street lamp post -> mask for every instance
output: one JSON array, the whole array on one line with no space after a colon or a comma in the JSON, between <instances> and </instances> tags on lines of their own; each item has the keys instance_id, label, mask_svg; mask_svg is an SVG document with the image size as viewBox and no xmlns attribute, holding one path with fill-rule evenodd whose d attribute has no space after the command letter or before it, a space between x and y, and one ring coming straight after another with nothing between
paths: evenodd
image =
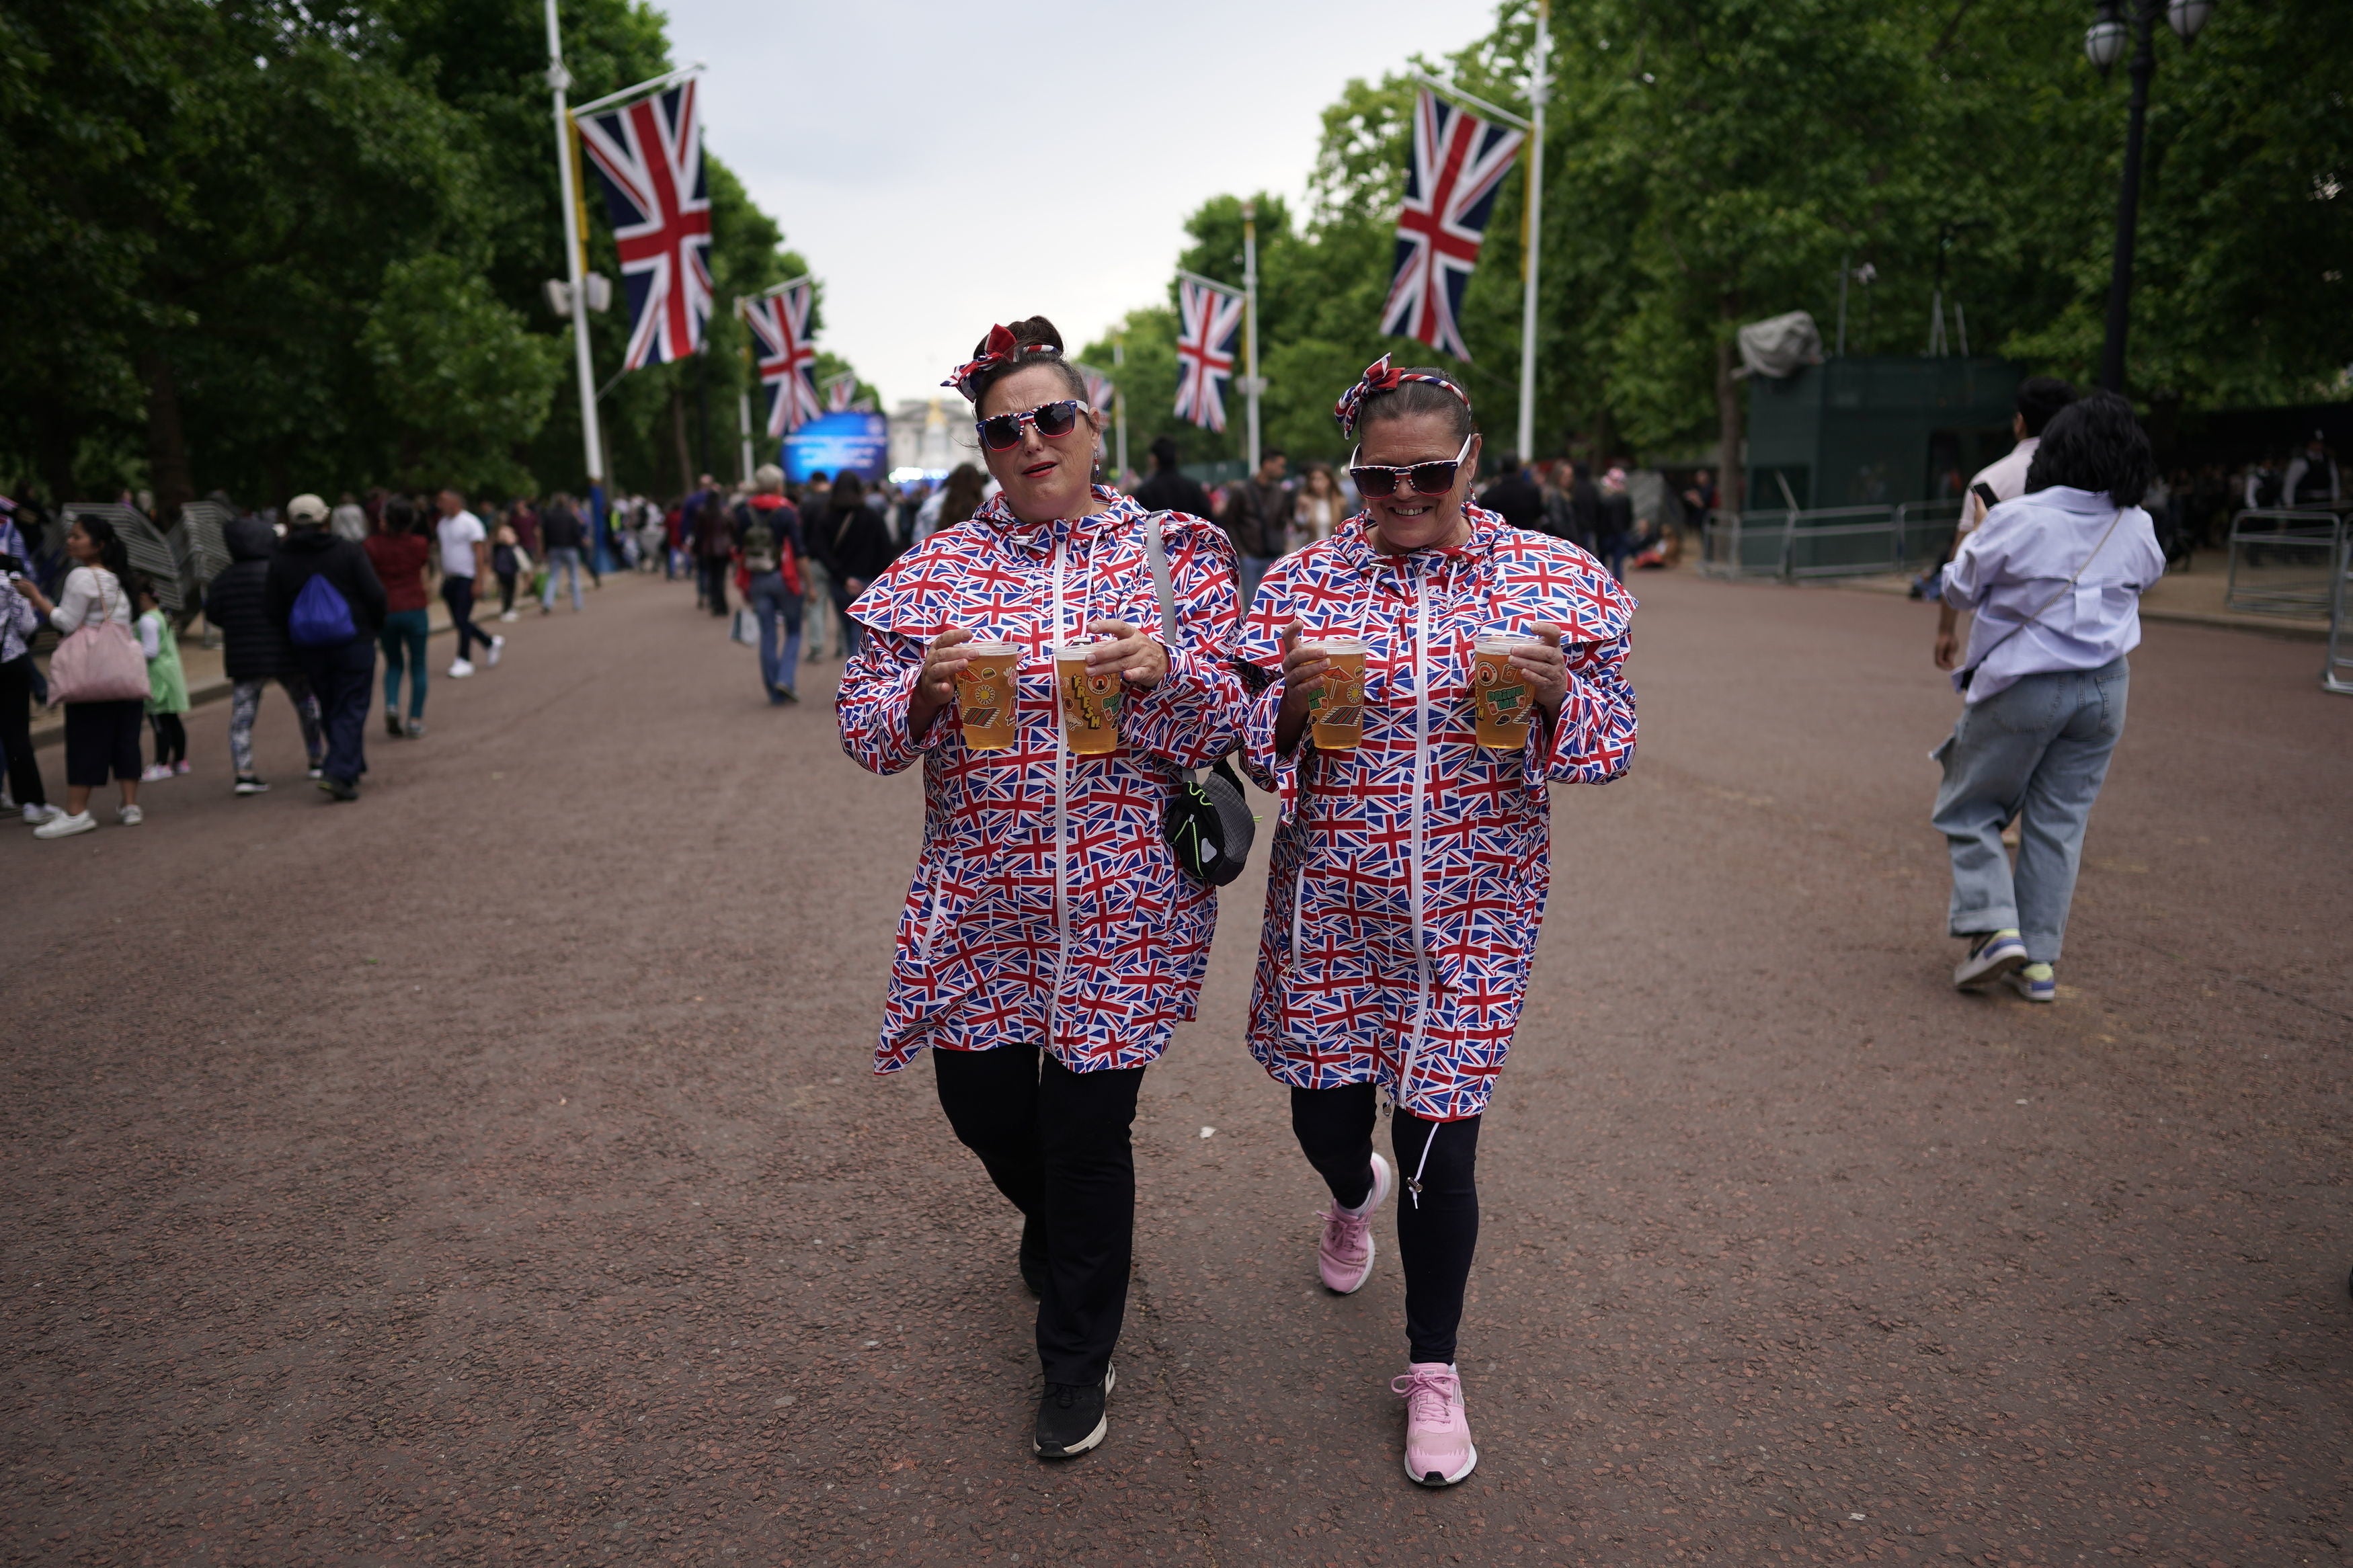
<instances>
[{"instance_id":1,"label":"street lamp post","mask_svg":"<svg viewBox=\"0 0 2353 1568\"><path fill-rule=\"evenodd\" d=\"M2100 378L2103 388L2121 393L2124 389L2133 259L2148 90L2155 68L2154 26L2160 12L2187 47L2211 15L2216 0L2101 0L2100 16L2085 32L2085 55L2105 77L2123 55L2127 40L2134 44L2127 138L2118 205L2111 284Z\"/></svg>"}]
</instances>

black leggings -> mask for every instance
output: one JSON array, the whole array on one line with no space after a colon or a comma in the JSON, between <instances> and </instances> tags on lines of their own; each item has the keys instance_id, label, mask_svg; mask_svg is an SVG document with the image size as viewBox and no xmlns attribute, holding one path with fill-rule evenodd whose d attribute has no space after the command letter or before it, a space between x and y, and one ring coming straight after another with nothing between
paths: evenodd
<instances>
[{"instance_id":1,"label":"black leggings","mask_svg":"<svg viewBox=\"0 0 2353 1568\"><path fill-rule=\"evenodd\" d=\"M1123 1322L1133 1248L1134 1180L1131 1133L1144 1068L1072 1072L1032 1045L978 1051L933 1050L940 1101L958 1139L978 1155L994 1184L1022 1213L1043 1226L1049 1278L1039 1309L1035 1336L1046 1382L1085 1385L1102 1380Z\"/></svg>"},{"instance_id":2,"label":"black leggings","mask_svg":"<svg viewBox=\"0 0 2353 1568\"><path fill-rule=\"evenodd\" d=\"M1474 1170L1481 1117L1433 1123L1398 1107L1393 1111L1392 1129L1398 1190L1395 1201L1400 1257L1406 1279L1406 1318L1411 1362L1453 1363L1467 1281L1477 1242L1479 1215ZM1303 1151L1343 1207L1357 1207L1369 1196L1373 1180L1371 1161L1377 1110L1377 1086L1366 1083L1320 1090L1292 1089L1293 1125ZM1421 1173L1418 1205L1405 1186L1419 1166Z\"/></svg>"},{"instance_id":3,"label":"black leggings","mask_svg":"<svg viewBox=\"0 0 2353 1568\"><path fill-rule=\"evenodd\" d=\"M186 734L182 718L177 713L158 712L148 715L155 738L155 761L160 765L173 765L185 759L187 751Z\"/></svg>"}]
</instances>

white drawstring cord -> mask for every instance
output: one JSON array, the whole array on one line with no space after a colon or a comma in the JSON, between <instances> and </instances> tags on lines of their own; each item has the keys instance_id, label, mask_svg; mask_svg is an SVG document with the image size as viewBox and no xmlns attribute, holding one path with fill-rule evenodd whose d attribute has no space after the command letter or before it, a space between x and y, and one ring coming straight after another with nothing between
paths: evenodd
<instances>
[{"instance_id":1,"label":"white drawstring cord","mask_svg":"<svg viewBox=\"0 0 2353 1568\"><path fill-rule=\"evenodd\" d=\"M1057 955L1049 1010L1048 1035L1050 1048L1058 1033L1060 995L1066 978L1070 949L1070 926L1068 899L1069 820L1067 731L1061 715L1062 692L1057 650L1064 643L1064 540L1056 537L1051 563L1052 637L1046 653L1053 673L1055 742L1054 803L1055 816L1055 867L1054 907L1058 935Z\"/></svg>"}]
</instances>

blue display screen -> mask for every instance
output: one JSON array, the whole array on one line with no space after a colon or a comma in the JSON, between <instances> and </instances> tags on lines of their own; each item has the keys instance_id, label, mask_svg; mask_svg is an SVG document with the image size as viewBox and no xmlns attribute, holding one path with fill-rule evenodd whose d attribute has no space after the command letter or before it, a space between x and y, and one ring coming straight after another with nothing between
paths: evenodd
<instances>
[{"instance_id":1,"label":"blue display screen","mask_svg":"<svg viewBox=\"0 0 2353 1568\"><path fill-rule=\"evenodd\" d=\"M807 423L786 437L784 465L788 478L795 482L806 481L812 473L822 472L832 478L848 469L868 481L882 479L889 467L889 430L887 417L878 413L841 412L824 415Z\"/></svg>"}]
</instances>

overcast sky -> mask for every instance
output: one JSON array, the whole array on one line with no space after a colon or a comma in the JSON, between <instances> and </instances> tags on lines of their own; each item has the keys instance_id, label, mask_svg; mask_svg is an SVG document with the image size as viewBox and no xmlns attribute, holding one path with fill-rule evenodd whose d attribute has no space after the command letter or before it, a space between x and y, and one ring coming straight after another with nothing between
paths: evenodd
<instances>
[{"instance_id":1,"label":"overcast sky","mask_svg":"<svg viewBox=\"0 0 2353 1568\"><path fill-rule=\"evenodd\" d=\"M705 59L705 144L737 173L825 284L827 326L818 342L849 359L890 400L928 395L992 322L1039 311L1051 317L1075 349L1133 307L1162 302L1187 213L1212 194L1264 190L1301 198L1326 107L1350 77L1377 78L1419 49L1433 56L1467 45L1492 26L1494 0L1196 0L1181 5L1130 0L669 0L670 34L679 63Z\"/></svg>"}]
</instances>

